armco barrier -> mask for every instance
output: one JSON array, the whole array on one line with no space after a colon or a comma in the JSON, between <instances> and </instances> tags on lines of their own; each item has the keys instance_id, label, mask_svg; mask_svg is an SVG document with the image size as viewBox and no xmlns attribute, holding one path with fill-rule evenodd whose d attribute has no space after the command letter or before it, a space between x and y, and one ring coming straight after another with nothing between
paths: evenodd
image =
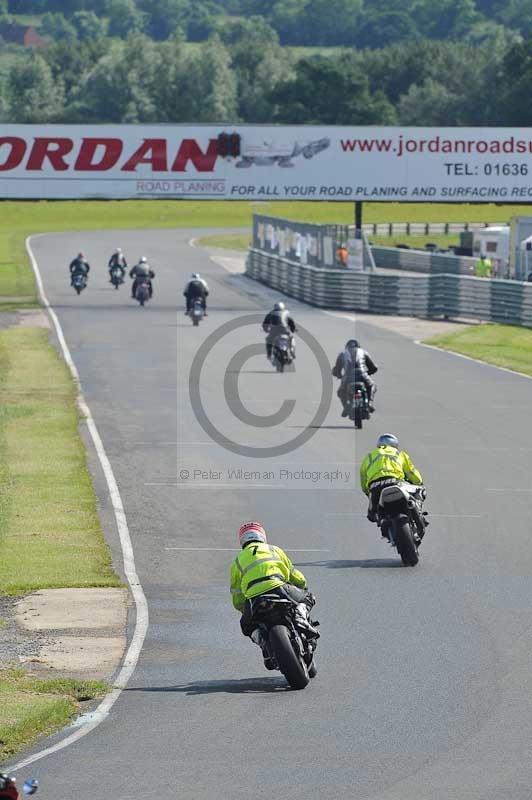
<instances>
[{"instance_id":1,"label":"armco barrier","mask_svg":"<svg viewBox=\"0 0 532 800\"><path fill-rule=\"evenodd\" d=\"M248 276L299 300L319 307L426 318L443 316L451 318L462 317L532 327L532 284L508 280L485 279L453 274L392 275L319 268L264 253L253 248L248 253L246 272Z\"/></svg>"}]
</instances>

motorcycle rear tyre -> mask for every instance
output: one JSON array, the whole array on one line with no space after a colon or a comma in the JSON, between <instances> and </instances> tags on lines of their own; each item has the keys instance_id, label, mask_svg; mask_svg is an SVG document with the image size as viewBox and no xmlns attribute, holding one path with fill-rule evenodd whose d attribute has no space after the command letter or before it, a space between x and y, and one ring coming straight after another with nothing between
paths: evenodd
<instances>
[{"instance_id":1,"label":"motorcycle rear tyre","mask_svg":"<svg viewBox=\"0 0 532 800\"><path fill-rule=\"evenodd\" d=\"M419 559L417 548L415 544L409 522L407 521L396 520L394 523L394 537L398 552L400 554L403 565L413 567L418 563Z\"/></svg>"},{"instance_id":2,"label":"motorcycle rear tyre","mask_svg":"<svg viewBox=\"0 0 532 800\"><path fill-rule=\"evenodd\" d=\"M362 414L360 410L359 409L355 409L354 416L354 424L356 429L362 429L363 425L362 424Z\"/></svg>"},{"instance_id":3,"label":"motorcycle rear tyre","mask_svg":"<svg viewBox=\"0 0 532 800\"><path fill-rule=\"evenodd\" d=\"M306 666L302 664L294 651L287 628L283 625L277 625L272 627L269 633L269 645L281 672L293 689L302 689L306 687L309 682L309 675Z\"/></svg>"}]
</instances>

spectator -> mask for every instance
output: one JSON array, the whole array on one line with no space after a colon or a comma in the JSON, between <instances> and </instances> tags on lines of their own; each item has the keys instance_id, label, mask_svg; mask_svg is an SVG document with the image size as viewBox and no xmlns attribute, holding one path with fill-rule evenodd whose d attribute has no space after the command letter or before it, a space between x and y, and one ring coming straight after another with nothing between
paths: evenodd
<instances>
[{"instance_id":1,"label":"spectator","mask_svg":"<svg viewBox=\"0 0 532 800\"><path fill-rule=\"evenodd\" d=\"M347 247L345 243L341 243L338 247L336 251L336 258L338 263L343 267L347 267L348 263L348 251Z\"/></svg>"},{"instance_id":2,"label":"spectator","mask_svg":"<svg viewBox=\"0 0 532 800\"><path fill-rule=\"evenodd\" d=\"M490 278L492 273L492 264L491 260L486 256L488 255L482 253L478 259L475 264L475 277L481 277Z\"/></svg>"}]
</instances>

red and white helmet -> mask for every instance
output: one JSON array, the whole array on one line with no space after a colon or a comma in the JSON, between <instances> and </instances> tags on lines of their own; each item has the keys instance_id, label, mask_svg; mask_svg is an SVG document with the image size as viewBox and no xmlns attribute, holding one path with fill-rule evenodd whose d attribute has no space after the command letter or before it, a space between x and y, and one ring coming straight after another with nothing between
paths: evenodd
<instances>
[{"instance_id":1,"label":"red and white helmet","mask_svg":"<svg viewBox=\"0 0 532 800\"><path fill-rule=\"evenodd\" d=\"M262 524L257 521L251 521L241 524L239 531L239 541L241 548L248 543L254 541L266 543L267 539L265 530Z\"/></svg>"}]
</instances>

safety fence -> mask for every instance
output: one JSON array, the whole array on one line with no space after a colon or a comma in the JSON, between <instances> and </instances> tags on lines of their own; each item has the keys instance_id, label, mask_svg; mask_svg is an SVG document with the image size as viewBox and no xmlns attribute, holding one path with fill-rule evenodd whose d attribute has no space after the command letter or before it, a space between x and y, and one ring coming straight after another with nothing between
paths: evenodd
<instances>
[{"instance_id":1,"label":"safety fence","mask_svg":"<svg viewBox=\"0 0 532 800\"><path fill-rule=\"evenodd\" d=\"M250 277L297 299L318 307L428 318L432 317L471 318L528 327L532 327L532 284L508 280L493 280L456 274L392 275L320 268L274 255L269 255L252 247L247 257L246 274Z\"/></svg>"},{"instance_id":2,"label":"safety fence","mask_svg":"<svg viewBox=\"0 0 532 800\"><path fill-rule=\"evenodd\" d=\"M328 224L324 225L313 224L254 214L253 219L253 247L263 252L317 267L345 269L345 265L339 261L337 251L340 244L344 244L355 236L354 226ZM396 247L371 246L372 257L364 250L363 269L371 269L373 265L385 269L395 269L434 274L440 272L459 274L472 274L475 258ZM421 228L426 229L430 223L400 223L414 234ZM454 225L461 230L465 229L465 225L446 223L431 223L437 225L449 228ZM486 227L479 223L468 226ZM373 226L363 226L364 230Z\"/></svg>"}]
</instances>

